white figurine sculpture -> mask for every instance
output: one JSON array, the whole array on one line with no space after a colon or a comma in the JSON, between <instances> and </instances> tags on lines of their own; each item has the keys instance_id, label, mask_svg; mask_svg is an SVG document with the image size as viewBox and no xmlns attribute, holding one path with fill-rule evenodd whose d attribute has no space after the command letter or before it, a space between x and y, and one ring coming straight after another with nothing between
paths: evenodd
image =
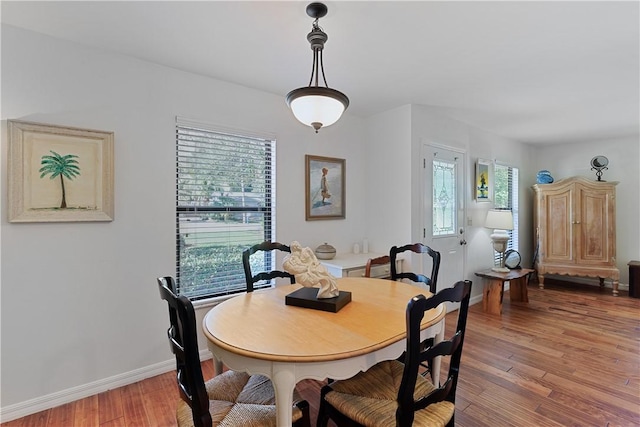
<instances>
[{"instance_id":1,"label":"white figurine sculpture","mask_svg":"<svg viewBox=\"0 0 640 427\"><path fill-rule=\"evenodd\" d=\"M286 256L283 263L284 270L294 275L297 282L305 287L313 287L319 284L320 286L317 296L318 299L325 299L339 296L339 290L335 279L328 271L325 266L320 263L312 250L308 247L302 248L298 241L293 241L290 246L291 254Z\"/></svg>"}]
</instances>

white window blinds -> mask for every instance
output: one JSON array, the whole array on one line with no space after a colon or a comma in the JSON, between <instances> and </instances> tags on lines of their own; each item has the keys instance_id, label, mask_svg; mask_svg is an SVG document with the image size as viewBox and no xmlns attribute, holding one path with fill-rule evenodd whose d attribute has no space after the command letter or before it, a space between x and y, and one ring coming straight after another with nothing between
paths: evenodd
<instances>
[{"instance_id":1,"label":"white window blinds","mask_svg":"<svg viewBox=\"0 0 640 427\"><path fill-rule=\"evenodd\" d=\"M177 167L176 210L177 271L176 278L179 293L195 300L245 291L246 285L242 262L242 251L248 247L265 240L272 240L274 224L275 158L275 139L243 136L238 132L218 131L205 125L195 124L178 119L176 126ZM267 264L266 269L270 269L271 259L267 257L262 261Z\"/></svg>"},{"instance_id":2,"label":"white window blinds","mask_svg":"<svg viewBox=\"0 0 640 427\"><path fill-rule=\"evenodd\" d=\"M508 242L507 249L513 249L518 250L518 226L519 222L518 215L519 177L518 168L508 166L496 163L494 172L494 195L495 199L494 206L497 209L509 209L512 211L514 223L514 229L509 232L510 238ZM500 259L500 253L494 253L496 262Z\"/></svg>"}]
</instances>

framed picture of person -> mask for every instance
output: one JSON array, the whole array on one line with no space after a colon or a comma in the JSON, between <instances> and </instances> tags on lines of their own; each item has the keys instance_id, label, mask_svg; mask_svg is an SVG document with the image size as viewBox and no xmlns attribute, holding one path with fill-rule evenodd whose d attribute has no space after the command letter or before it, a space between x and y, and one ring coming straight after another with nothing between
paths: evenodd
<instances>
[{"instance_id":1,"label":"framed picture of person","mask_svg":"<svg viewBox=\"0 0 640 427\"><path fill-rule=\"evenodd\" d=\"M305 202L306 220L345 219L345 204L346 200L345 191L346 161L342 159L309 155L305 155Z\"/></svg>"}]
</instances>

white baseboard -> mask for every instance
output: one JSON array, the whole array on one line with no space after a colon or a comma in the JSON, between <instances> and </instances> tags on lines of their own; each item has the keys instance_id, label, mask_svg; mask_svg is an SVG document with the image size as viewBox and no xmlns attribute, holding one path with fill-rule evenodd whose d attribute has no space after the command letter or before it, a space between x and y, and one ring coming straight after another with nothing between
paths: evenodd
<instances>
[{"instance_id":1,"label":"white baseboard","mask_svg":"<svg viewBox=\"0 0 640 427\"><path fill-rule=\"evenodd\" d=\"M474 304L482 302L483 296L481 293L480 295L476 295L475 297L470 298L470 305L474 305Z\"/></svg>"},{"instance_id":2,"label":"white baseboard","mask_svg":"<svg viewBox=\"0 0 640 427\"><path fill-rule=\"evenodd\" d=\"M138 369L120 374L114 376L39 397L5 407L0 407L0 422L6 422L65 404L133 383L149 378L166 373L175 369L175 359L171 359L166 361L151 365ZM200 357L201 361L213 358L211 354L208 350L200 350Z\"/></svg>"}]
</instances>

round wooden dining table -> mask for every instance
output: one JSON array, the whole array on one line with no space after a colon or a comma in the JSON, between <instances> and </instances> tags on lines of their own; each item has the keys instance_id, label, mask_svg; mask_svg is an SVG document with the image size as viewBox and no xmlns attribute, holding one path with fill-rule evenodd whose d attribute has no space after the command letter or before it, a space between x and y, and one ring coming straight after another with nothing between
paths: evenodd
<instances>
[{"instance_id":1,"label":"round wooden dining table","mask_svg":"<svg viewBox=\"0 0 640 427\"><path fill-rule=\"evenodd\" d=\"M309 378L319 380L327 378L340 379L349 378L381 361L396 359L406 348L406 308L410 299L419 294L431 296L427 289L406 283L374 278L341 278L337 280L339 290L351 292L351 301L336 313L284 304L286 295L300 288L298 284L281 286L244 294L229 299L215 306L204 316L203 329L209 348L217 361L234 370L265 375L271 379L274 385L278 426L290 426L293 391L297 382ZM446 307L441 304L438 308L427 311L422 321L422 340L432 336L437 343L443 339ZM439 363L435 363L432 378L439 378Z\"/></svg>"}]
</instances>

